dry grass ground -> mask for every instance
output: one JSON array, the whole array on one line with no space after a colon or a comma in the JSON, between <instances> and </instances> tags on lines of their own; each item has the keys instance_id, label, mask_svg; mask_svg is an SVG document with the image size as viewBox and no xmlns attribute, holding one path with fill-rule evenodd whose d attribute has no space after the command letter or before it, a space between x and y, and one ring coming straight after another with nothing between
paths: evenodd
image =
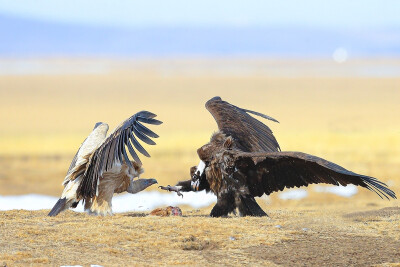
<instances>
[{"instance_id":1,"label":"dry grass ground","mask_svg":"<svg viewBox=\"0 0 400 267\"><path fill-rule=\"evenodd\" d=\"M136 112L145 109L157 113L164 124L152 128L161 136L156 146L148 149L153 158L143 160L146 171L144 177L156 177L160 184L172 184L179 179L187 178L190 167L198 163L196 149L207 141L216 126L210 114L204 108L204 102L216 94L237 105L265 113L279 120L280 124L267 122L274 132L283 150L302 151L329 159L353 171L377 177L388 184L399 196L400 188L400 78L336 77L285 77L281 75L268 76L248 73L237 75L229 73L185 73L148 68L143 71L137 68L112 71L100 74L0 76L0 195L36 193L58 196L62 189L61 182L75 151L97 121L108 122L113 129L122 120ZM280 201L274 194L269 200L261 199L260 203L269 214L270 218L244 218L212 219L207 217L211 207L199 211L183 208L184 218L156 218L134 213L98 218L66 211L57 218L46 218L47 211L9 211L0 213L0 263L5 262L8 266L25 265L100 264L105 266L173 264L192 265L315 265L355 265L362 266L389 263L400 263L400 216L399 201L384 201L366 190L360 189L359 193L350 199L310 191L308 199Z\"/></svg>"},{"instance_id":2,"label":"dry grass ground","mask_svg":"<svg viewBox=\"0 0 400 267\"><path fill-rule=\"evenodd\" d=\"M106 266L161 265L240 265L263 266L281 265L288 266L319 266L323 265L336 266L368 266L386 263L400 263L400 207L383 207L388 204L373 201L366 205L355 200L356 204L349 205L349 200L331 204L317 205L313 202L306 200L293 205L272 205L268 207L269 218L240 218L236 217L220 219L206 217L209 209L198 211L183 209L185 217L151 217L136 213L118 214L112 217L95 217L68 211L55 218L46 217L47 211L15 211L1 212L0 261L10 266L73 265L77 264L87 266L91 264L98 264Z\"/></svg>"}]
</instances>

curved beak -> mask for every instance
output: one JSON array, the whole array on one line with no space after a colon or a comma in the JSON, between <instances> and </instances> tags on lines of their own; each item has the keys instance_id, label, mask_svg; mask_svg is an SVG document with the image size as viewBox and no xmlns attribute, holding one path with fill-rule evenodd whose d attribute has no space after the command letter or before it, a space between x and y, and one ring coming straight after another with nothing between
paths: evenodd
<instances>
[{"instance_id":1,"label":"curved beak","mask_svg":"<svg viewBox=\"0 0 400 267\"><path fill-rule=\"evenodd\" d=\"M201 179L196 179L198 180L191 181L191 187L193 191L197 191L199 190L200 180Z\"/></svg>"}]
</instances>

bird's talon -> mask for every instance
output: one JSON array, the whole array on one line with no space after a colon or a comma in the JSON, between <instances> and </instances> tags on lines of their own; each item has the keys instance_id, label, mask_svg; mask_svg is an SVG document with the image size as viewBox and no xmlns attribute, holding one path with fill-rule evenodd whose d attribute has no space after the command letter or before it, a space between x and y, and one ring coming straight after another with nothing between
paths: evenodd
<instances>
[{"instance_id":1,"label":"bird's talon","mask_svg":"<svg viewBox=\"0 0 400 267\"><path fill-rule=\"evenodd\" d=\"M171 192L176 192L179 197L180 195L183 199L183 195L180 191L180 188L176 187L177 186L173 186L167 185L169 186L159 186L160 189L165 190Z\"/></svg>"}]
</instances>

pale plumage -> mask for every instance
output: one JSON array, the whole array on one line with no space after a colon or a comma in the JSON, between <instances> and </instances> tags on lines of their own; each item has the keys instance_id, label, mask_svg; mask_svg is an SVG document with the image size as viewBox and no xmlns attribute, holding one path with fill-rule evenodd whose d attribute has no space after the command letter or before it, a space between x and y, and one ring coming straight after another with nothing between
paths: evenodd
<instances>
[{"instance_id":1,"label":"pale plumage","mask_svg":"<svg viewBox=\"0 0 400 267\"><path fill-rule=\"evenodd\" d=\"M59 200L50 212L48 216L55 216L62 211L71 207L75 208L80 201L85 201L85 209L89 214L103 215L112 214L112 207L111 202L113 194L125 192L134 193L140 192L149 186L158 182L154 179L141 179L133 180L137 177L144 171L140 160L132 145L141 153L148 157L150 156L137 140L135 136L146 143L152 145L156 144L148 136L155 138L159 136L141 124L145 123L157 125L163 122L153 119L156 115L147 111L143 111L134 115L122 123L107 137L107 133L109 126L105 123L97 123L93 130L81 145L70 165L69 169L63 183L64 189ZM134 161L129 160L125 147L127 147Z\"/></svg>"}]
</instances>

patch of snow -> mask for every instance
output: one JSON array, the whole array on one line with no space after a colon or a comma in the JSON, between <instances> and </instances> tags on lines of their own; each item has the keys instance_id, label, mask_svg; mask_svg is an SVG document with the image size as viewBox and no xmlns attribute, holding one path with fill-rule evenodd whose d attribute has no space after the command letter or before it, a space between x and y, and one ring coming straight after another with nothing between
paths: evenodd
<instances>
[{"instance_id":1,"label":"patch of snow","mask_svg":"<svg viewBox=\"0 0 400 267\"><path fill-rule=\"evenodd\" d=\"M302 199L308 196L308 192L304 189L293 189L291 190L290 190L283 192L279 194L279 198L285 200L295 200Z\"/></svg>"},{"instance_id":2,"label":"patch of snow","mask_svg":"<svg viewBox=\"0 0 400 267\"><path fill-rule=\"evenodd\" d=\"M158 207L167 206L175 206L186 205L190 206L194 208L199 208L206 207L216 202L217 199L215 195L211 194L207 194L205 191L197 192L182 192L183 198L176 195L176 193L170 193L168 194L155 191L151 191L147 192L143 192L136 194L126 194L114 197L112 205L113 205L113 212L141 211L153 209Z\"/></svg>"},{"instance_id":3,"label":"patch of snow","mask_svg":"<svg viewBox=\"0 0 400 267\"><path fill-rule=\"evenodd\" d=\"M345 186L315 186L314 189L315 192L324 193L331 193L339 196L346 197L351 197L356 194L357 194L358 190L357 186L353 185L349 185Z\"/></svg>"},{"instance_id":4,"label":"patch of snow","mask_svg":"<svg viewBox=\"0 0 400 267\"><path fill-rule=\"evenodd\" d=\"M141 192L137 194L130 194L116 195L113 197L112 204L113 212L115 213L135 211L142 211L151 210L158 207L187 205L196 208L206 207L216 202L216 197L212 194L208 194L204 191L195 193L196 192L183 192L184 197L183 198L176 195L176 193L162 193L155 191L149 191L145 192ZM57 197L33 194L27 194L29 195L9 196L0 196L0 210L10 210L17 209L32 210L51 209L57 201ZM78 204L78 208L73 209L74 211L83 212L83 206Z\"/></svg>"},{"instance_id":5,"label":"patch of snow","mask_svg":"<svg viewBox=\"0 0 400 267\"><path fill-rule=\"evenodd\" d=\"M35 194L27 194L29 195L7 196L0 196L0 210L4 210L23 209L30 210L51 209L54 205L58 199L57 197L48 196Z\"/></svg>"}]
</instances>

